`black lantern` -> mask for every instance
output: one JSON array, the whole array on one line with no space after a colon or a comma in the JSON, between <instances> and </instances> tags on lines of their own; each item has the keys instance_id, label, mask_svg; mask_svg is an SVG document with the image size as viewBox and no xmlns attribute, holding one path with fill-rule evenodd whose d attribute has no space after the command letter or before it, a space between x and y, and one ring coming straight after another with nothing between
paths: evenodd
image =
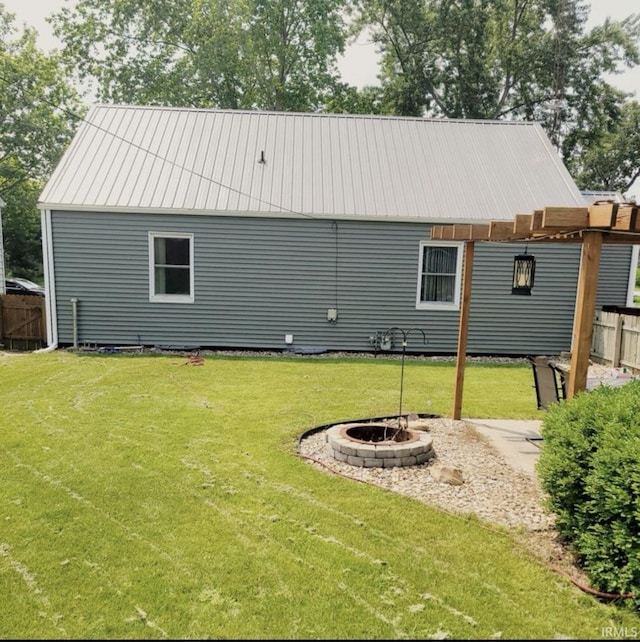
<instances>
[{"instance_id":1,"label":"black lantern","mask_svg":"<svg viewBox=\"0 0 640 642\"><path fill-rule=\"evenodd\" d=\"M531 295L531 291L534 284L535 266L535 257L527 252L526 248L524 254L519 254L514 257L512 292L513 295Z\"/></svg>"}]
</instances>

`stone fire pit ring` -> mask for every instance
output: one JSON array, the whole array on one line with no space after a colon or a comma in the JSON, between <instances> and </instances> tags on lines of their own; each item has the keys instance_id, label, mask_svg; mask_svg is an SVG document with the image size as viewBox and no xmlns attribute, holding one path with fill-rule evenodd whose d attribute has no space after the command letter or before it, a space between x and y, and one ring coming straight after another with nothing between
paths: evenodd
<instances>
[{"instance_id":1,"label":"stone fire pit ring","mask_svg":"<svg viewBox=\"0 0 640 642\"><path fill-rule=\"evenodd\" d=\"M327 444L336 460L347 463L354 466L388 468L423 464L435 456L431 437L428 432L405 427L398 430L392 425L354 422L350 423L337 424L329 428L326 433ZM365 435L377 429L390 438L377 440L369 438L359 439L357 435Z\"/></svg>"}]
</instances>

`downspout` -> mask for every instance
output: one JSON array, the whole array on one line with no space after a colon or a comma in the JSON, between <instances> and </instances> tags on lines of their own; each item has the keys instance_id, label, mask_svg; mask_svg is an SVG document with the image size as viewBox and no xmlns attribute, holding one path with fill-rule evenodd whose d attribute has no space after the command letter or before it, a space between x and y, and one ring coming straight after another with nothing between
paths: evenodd
<instances>
[{"instance_id":1,"label":"downspout","mask_svg":"<svg viewBox=\"0 0 640 642\"><path fill-rule=\"evenodd\" d=\"M72 316L73 338L73 349L76 350L78 349L78 318L77 309L78 299L74 297L70 299L72 306Z\"/></svg>"},{"instance_id":2,"label":"downspout","mask_svg":"<svg viewBox=\"0 0 640 642\"><path fill-rule=\"evenodd\" d=\"M57 349L58 345L57 326L57 320L55 314L55 285L53 261L53 247L51 223L51 210L41 210L42 248L43 246L43 267L45 284L46 300L45 308L46 312L47 340L48 345L44 348L34 351L37 353L44 353L51 352Z\"/></svg>"}]
</instances>

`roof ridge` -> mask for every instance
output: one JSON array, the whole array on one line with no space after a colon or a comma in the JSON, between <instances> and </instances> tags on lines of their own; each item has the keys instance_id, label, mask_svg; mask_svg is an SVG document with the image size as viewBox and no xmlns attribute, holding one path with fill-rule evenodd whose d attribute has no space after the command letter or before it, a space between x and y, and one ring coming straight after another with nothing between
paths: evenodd
<instances>
[{"instance_id":1,"label":"roof ridge","mask_svg":"<svg viewBox=\"0 0 640 642\"><path fill-rule=\"evenodd\" d=\"M92 105L90 109L117 109L163 111L177 111L225 114L238 114L260 116L287 117L334 118L395 121L408 122L412 121L417 122L444 123L465 125L469 124L527 126L539 126L539 122L533 121L503 120L497 119L480 119L440 117L426 117L378 114L354 114L350 113L281 111L241 109L173 106L97 103Z\"/></svg>"}]
</instances>

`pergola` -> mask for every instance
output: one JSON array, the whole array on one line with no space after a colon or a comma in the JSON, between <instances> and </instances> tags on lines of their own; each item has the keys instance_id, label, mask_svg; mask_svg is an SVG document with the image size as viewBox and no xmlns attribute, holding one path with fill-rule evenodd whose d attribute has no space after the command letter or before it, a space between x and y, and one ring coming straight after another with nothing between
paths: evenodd
<instances>
[{"instance_id":1,"label":"pergola","mask_svg":"<svg viewBox=\"0 0 640 642\"><path fill-rule=\"evenodd\" d=\"M640 244L640 218L638 214L639 207L634 203L617 203L610 201L599 201L589 206L581 207L547 207L529 214L516 214L513 221L495 221L479 224L453 224L432 226L430 239L461 241L465 242L462 282L462 297L460 313L454 397L453 419L461 419L461 412L471 293L472 270L475 242L581 243L581 257L572 338L570 368L566 393L569 399L586 388L602 244Z\"/></svg>"}]
</instances>

